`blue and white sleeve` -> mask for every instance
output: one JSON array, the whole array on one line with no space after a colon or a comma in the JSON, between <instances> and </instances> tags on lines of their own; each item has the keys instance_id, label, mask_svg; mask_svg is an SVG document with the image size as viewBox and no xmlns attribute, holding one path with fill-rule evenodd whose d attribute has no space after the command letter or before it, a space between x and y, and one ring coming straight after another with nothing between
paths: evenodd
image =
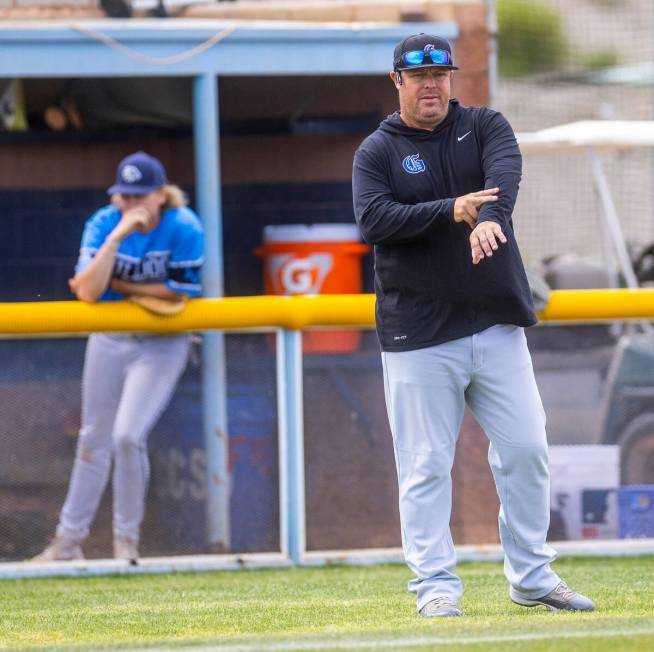
<instances>
[{"instance_id":1,"label":"blue and white sleeve","mask_svg":"<svg viewBox=\"0 0 654 652\"><path fill-rule=\"evenodd\" d=\"M113 227L113 225L109 219L106 210L102 209L92 215L88 220L85 225L81 241L79 256L75 269L75 274L83 271L90 263L104 242Z\"/></svg>"},{"instance_id":2,"label":"blue and white sleeve","mask_svg":"<svg viewBox=\"0 0 654 652\"><path fill-rule=\"evenodd\" d=\"M172 249L170 261L168 265L168 275L165 284L171 291L187 294L192 297L198 296L201 291L201 269L203 262L204 238L200 221L196 220L185 224Z\"/></svg>"}]
</instances>

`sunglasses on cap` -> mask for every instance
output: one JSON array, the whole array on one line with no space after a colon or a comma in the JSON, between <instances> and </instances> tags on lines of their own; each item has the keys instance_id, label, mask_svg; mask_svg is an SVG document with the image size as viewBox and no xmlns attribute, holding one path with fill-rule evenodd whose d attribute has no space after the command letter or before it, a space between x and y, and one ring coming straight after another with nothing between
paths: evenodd
<instances>
[{"instance_id":1,"label":"sunglasses on cap","mask_svg":"<svg viewBox=\"0 0 654 652\"><path fill-rule=\"evenodd\" d=\"M414 50L402 54L401 61L405 66L415 66L422 65L428 56L434 65L451 65L452 63L451 55L449 51L441 49L431 49L426 52L423 50Z\"/></svg>"}]
</instances>

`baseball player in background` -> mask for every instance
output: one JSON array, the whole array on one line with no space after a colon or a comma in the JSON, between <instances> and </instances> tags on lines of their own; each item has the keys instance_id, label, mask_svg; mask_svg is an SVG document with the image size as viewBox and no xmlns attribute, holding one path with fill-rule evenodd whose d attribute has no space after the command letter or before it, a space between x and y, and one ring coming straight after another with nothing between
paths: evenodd
<instances>
[{"instance_id":1,"label":"baseball player in background","mask_svg":"<svg viewBox=\"0 0 654 652\"><path fill-rule=\"evenodd\" d=\"M503 115L487 108L466 107L450 97L454 64L450 43L438 37L420 34L406 38L394 49L392 80L399 94L400 111L389 116L359 147L354 157L353 186L355 217L365 240L374 245L377 332L381 343L387 410L392 431L399 484L399 502L404 556L415 576L408 588L417 594L417 609L422 616L461 616L457 603L464 589L454 570L456 560L449 525L451 509L451 467L466 402L490 440L489 460L500 500L499 527L511 600L520 605L579 611L594 610L594 602L568 588L549 566L556 554L546 543L549 520L549 480L545 418L523 329L536 322L530 291L513 230L512 215L521 176L521 156L513 131Z\"/></svg>"},{"instance_id":2,"label":"baseball player in background","mask_svg":"<svg viewBox=\"0 0 654 652\"><path fill-rule=\"evenodd\" d=\"M83 375L81 429L69 488L53 542L34 560L43 561L84 559L81 544L88 535L107 482L113 458L113 535L114 557L135 563L137 559L140 527L143 517L149 470L146 442L147 436L166 406L186 364L190 343L189 334L159 335L95 333L88 338ZM143 152L136 152L119 163L116 182L108 191L113 201L92 215L85 225L76 272L69 285L79 300L87 302L120 300L126 297L157 312L173 313L181 309L184 299L200 294L200 273L203 256L203 235L200 219L185 205L182 190L167 182L164 168L159 161Z\"/></svg>"}]
</instances>

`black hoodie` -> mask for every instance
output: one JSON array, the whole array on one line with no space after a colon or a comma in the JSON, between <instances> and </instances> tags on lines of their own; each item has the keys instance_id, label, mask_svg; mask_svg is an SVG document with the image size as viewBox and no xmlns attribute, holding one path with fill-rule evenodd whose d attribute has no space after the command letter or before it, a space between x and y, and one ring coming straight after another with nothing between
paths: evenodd
<instances>
[{"instance_id":1,"label":"black hoodie","mask_svg":"<svg viewBox=\"0 0 654 652\"><path fill-rule=\"evenodd\" d=\"M470 335L500 323L528 326L536 322L530 291L513 230L512 215L521 176L521 156L512 128L501 114L486 108L465 107L451 99L447 117L432 131L408 127L397 112L388 117L359 147L354 157L353 176L354 213L365 241L374 245L377 330L382 351L407 351L431 346ZM509 241L474 267L471 260L470 226L453 220L454 199L471 192L494 187L500 188L498 201L481 205L478 221L496 221Z\"/></svg>"}]
</instances>

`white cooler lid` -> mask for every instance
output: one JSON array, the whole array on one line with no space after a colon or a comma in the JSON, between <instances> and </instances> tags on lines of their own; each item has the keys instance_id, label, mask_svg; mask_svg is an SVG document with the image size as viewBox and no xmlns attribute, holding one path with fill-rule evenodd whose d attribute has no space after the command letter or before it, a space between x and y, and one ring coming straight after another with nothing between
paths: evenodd
<instances>
[{"instance_id":1,"label":"white cooler lid","mask_svg":"<svg viewBox=\"0 0 654 652\"><path fill-rule=\"evenodd\" d=\"M305 225L301 224L283 225L270 225L263 228L263 240L264 244L286 242L360 242L360 231L355 224L347 223L337 223L335 224L317 224Z\"/></svg>"}]
</instances>

